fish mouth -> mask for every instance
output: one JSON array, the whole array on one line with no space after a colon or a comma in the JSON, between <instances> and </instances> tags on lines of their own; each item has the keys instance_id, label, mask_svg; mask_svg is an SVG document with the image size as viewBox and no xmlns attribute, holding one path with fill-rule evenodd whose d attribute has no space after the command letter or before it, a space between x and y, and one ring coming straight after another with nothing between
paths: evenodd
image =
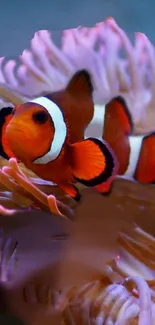
<instances>
[{"instance_id":1,"label":"fish mouth","mask_svg":"<svg viewBox=\"0 0 155 325\"><path fill-rule=\"evenodd\" d=\"M23 133L23 130L17 128L13 130L12 133L18 132L19 133Z\"/></svg>"},{"instance_id":2,"label":"fish mouth","mask_svg":"<svg viewBox=\"0 0 155 325\"><path fill-rule=\"evenodd\" d=\"M23 132L22 128L21 130L21 125L19 128L18 125L15 123L9 123L6 128L6 132L8 130L9 132L10 128L12 133L17 131L18 132Z\"/></svg>"},{"instance_id":3,"label":"fish mouth","mask_svg":"<svg viewBox=\"0 0 155 325\"><path fill-rule=\"evenodd\" d=\"M6 129L6 134L10 133L8 134L12 136L13 136L17 134L20 136L22 134L23 136L23 133L25 137L29 140L32 138L30 137L29 137L25 134L24 129L20 126L22 125L18 126L16 123L12 123L8 125Z\"/></svg>"},{"instance_id":4,"label":"fish mouth","mask_svg":"<svg viewBox=\"0 0 155 325\"><path fill-rule=\"evenodd\" d=\"M29 140L28 141L32 139L33 134L32 130L33 131L31 127L27 124L23 125L25 124L21 125L20 123L10 122L12 123L9 123L6 129L6 133L10 133L10 135L14 136L16 133L24 135L25 140Z\"/></svg>"}]
</instances>

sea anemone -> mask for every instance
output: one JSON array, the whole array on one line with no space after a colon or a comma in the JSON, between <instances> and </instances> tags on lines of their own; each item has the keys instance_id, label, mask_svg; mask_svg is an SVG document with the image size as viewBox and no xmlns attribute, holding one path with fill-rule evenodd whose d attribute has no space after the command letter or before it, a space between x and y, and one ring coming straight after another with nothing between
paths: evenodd
<instances>
[{"instance_id":1,"label":"sea anemone","mask_svg":"<svg viewBox=\"0 0 155 325\"><path fill-rule=\"evenodd\" d=\"M5 208L1 203L0 210L1 213L7 215L12 215L16 212L17 206L19 209L18 202L21 210L29 207L34 208L39 208L45 211L50 212L50 211L56 215L61 216L65 216L72 219L74 217L71 209L65 204L57 199L54 195L48 194L48 186L53 189L54 185L50 182L46 182L36 177L27 169L27 176L23 173L22 168L17 163L16 159L11 158L8 163L3 166L0 171L0 180L3 186L11 192L5 192L7 191L2 192L2 196L1 200L5 199L8 201L7 205L12 203L14 200L14 208L12 209ZM40 188L44 188L44 192L39 188L40 184ZM35 186L36 183L38 186Z\"/></svg>"},{"instance_id":2,"label":"sea anemone","mask_svg":"<svg viewBox=\"0 0 155 325\"><path fill-rule=\"evenodd\" d=\"M52 40L50 32L46 30L36 32L31 42L31 46L29 50L25 49L20 57L16 60L7 60L4 58L0 58L0 97L1 95L0 108L9 105L14 106L29 99L46 92L59 90L65 87L72 75L78 70L84 68L88 70L92 76L94 84L94 101L100 112L107 101L111 99L114 95L122 94L126 100L133 117L135 128L134 133L146 132L153 129L155 120L154 107L155 69L154 50L153 46L145 35L141 33L136 33L134 45L133 46L125 33L116 23L113 18L108 18L107 20L91 28L80 27L76 29L66 30L62 32L62 43L60 48L56 46ZM2 185L0 201L4 207L8 205L13 208L25 208L32 206L26 192L29 191L30 187L26 189L23 182L19 184L16 176L15 182L9 178L7 172L9 170L5 167L5 172L1 168L0 179ZM60 202L56 202L53 196L47 197L36 189L39 196L34 195L37 200L35 207L40 208L40 203L45 210L49 210L59 215L63 214L60 207ZM39 180L33 175L33 179L42 186L46 187L46 182ZM69 216L72 209L67 210L68 204L61 209ZM9 210L5 210L1 205L1 212L7 214ZM6 165L6 161L1 158L1 165ZM31 188L31 196L35 186L35 182ZM53 193L53 186L51 186L50 193ZM23 167L23 171L27 174L27 170ZM12 168L12 161L8 167ZM21 191L21 195L16 195ZM18 197L16 201L14 197Z\"/></svg>"},{"instance_id":3,"label":"sea anemone","mask_svg":"<svg viewBox=\"0 0 155 325\"><path fill-rule=\"evenodd\" d=\"M30 307L41 309L42 315L34 313L34 319L31 319L32 324L43 324L52 322L54 315L59 315L61 320L61 324L67 325L78 324L93 324L97 325L101 324L110 325L108 324L119 325L131 324L148 325L154 324L155 320L155 272L154 265L155 255L154 251L155 245L155 238L149 235L140 228L135 225L131 230L125 230L119 234L118 240L120 248L119 255L107 264L103 269L102 278L101 276L86 284L80 287L74 286L73 285L66 287L59 291L50 286L45 279L42 284L34 280L22 286L20 298ZM23 316L22 311L20 306L19 317ZM53 240L61 240L59 238Z\"/></svg>"},{"instance_id":4,"label":"sea anemone","mask_svg":"<svg viewBox=\"0 0 155 325\"><path fill-rule=\"evenodd\" d=\"M80 27L76 29L66 30L62 32L62 41L61 48L57 47L52 40L50 32L46 30L36 32L31 42L31 46L29 50L25 49L19 59L20 63L10 60L1 59L1 66L0 81L8 86L10 89L18 91L20 97L17 101L21 100L25 101L27 98L31 98L45 92L54 91L64 88L71 77L77 70L84 68L90 72L93 78L95 90L94 93L94 100L95 104L102 106L115 95L122 94L127 101L135 123L135 129L139 128L143 131L151 130L154 126L154 83L155 78L154 47L148 39L146 35L141 33L135 33L135 40L133 46L126 34L116 23L113 18L108 19L92 28L88 28ZM0 93L1 96L12 101L13 97L7 95L1 84Z\"/></svg>"},{"instance_id":5,"label":"sea anemone","mask_svg":"<svg viewBox=\"0 0 155 325\"><path fill-rule=\"evenodd\" d=\"M0 285L4 284L7 286L10 281L12 281L17 265L18 262L17 253L18 242L10 237L11 236L6 235L2 228L1 230L0 228Z\"/></svg>"},{"instance_id":6,"label":"sea anemone","mask_svg":"<svg viewBox=\"0 0 155 325\"><path fill-rule=\"evenodd\" d=\"M60 48L52 40L51 34L48 30L36 31L29 50L24 50L22 55L16 61L0 58L0 107L15 106L37 96L64 88L69 80L77 70L84 68L91 73L94 85L94 102L98 110L102 115L102 108L113 96L121 94L126 100L133 118L135 134L148 132L154 129L155 117L154 109L155 67L155 60L154 47L145 35L141 33L135 33L134 46L125 33L111 17L91 28L80 27L76 29L62 31ZM155 284L154 263L155 259L154 252L155 239L142 231L136 226L132 231L126 231L119 235L120 253L117 258L107 264L103 277L80 288L76 287L65 288L60 292L52 292L52 301L51 297L51 288L45 299L51 309L51 301L54 308L60 312L64 324L122 324L137 324L142 325L154 324L155 306ZM39 178L21 164L17 164L16 159L10 159L8 162L0 157L0 213L6 216L13 216L19 210L38 209L55 214L61 217L67 217L73 219L76 207L70 198L66 196L58 189L56 185ZM154 187L149 188L129 181L118 179L114 184L113 199L115 196L115 206L119 203L124 204L129 201L137 204L139 211L145 205L154 206ZM23 290L23 295L28 303L32 300L43 300L42 289L37 287L33 283L33 298L25 286ZM119 280L114 279L119 275Z\"/></svg>"}]
</instances>

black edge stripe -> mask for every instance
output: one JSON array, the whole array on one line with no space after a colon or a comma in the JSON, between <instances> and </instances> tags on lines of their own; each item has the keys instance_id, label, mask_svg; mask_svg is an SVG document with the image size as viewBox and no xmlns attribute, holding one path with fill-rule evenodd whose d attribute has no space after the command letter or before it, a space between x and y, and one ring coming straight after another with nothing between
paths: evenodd
<instances>
[{"instance_id":1,"label":"black edge stripe","mask_svg":"<svg viewBox=\"0 0 155 325\"><path fill-rule=\"evenodd\" d=\"M81 198L81 196L79 192L79 191L76 186L72 185L74 188L76 192L76 196L72 198L77 202L79 202Z\"/></svg>"},{"instance_id":2,"label":"black edge stripe","mask_svg":"<svg viewBox=\"0 0 155 325\"><path fill-rule=\"evenodd\" d=\"M9 158L8 156L5 152L3 148L2 139L2 129L5 122L6 115L7 117L12 112L14 108L12 107L5 107L1 109L0 112L0 155L4 158L8 160L9 160L10 156Z\"/></svg>"},{"instance_id":3,"label":"black edge stripe","mask_svg":"<svg viewBox=\"0 0 155 325\"><path fill-rule=\"evenodd\" d=\"M114 101L116 100L117 101L122 105L127 116L130 124L131 130L130 134L132 134L134 129L134 125L131 113L130 113L129 109L125 100L122 96L117 96L113 98L109 104L110 104ZM108 106L108 103L107 104Z\"/></svg>"}]
</instances>

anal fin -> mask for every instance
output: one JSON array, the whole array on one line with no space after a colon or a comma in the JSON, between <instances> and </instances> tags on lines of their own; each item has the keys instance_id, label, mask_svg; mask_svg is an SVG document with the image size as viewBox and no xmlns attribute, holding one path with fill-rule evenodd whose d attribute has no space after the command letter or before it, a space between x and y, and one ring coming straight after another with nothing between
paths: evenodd
<instances>
[{"instance_id":1,"label":"anal fin","mask_svg":"<svg viewBox=\"0 0 155 325\"><path fill-rule=\"evenodd\" d=\"M114 183L103 183L97 186L96 185L96 189L100 192L99 193L105 196L108 196L111 192L113 184Z\"/></svg>"},{"instance_id":2,"label":"anal fin","mask_svg":"<svg viewBox=\"0 0 155 325\"><path fill-rule=\"evenodd\" d=\"M58 183L59 188L64 192L71 197L76 201L79 202L81 198L81 196L79 192L79 191L75 185L71 184L66 182L67 183L59 184Z\"/></svg>"}]
</instances>

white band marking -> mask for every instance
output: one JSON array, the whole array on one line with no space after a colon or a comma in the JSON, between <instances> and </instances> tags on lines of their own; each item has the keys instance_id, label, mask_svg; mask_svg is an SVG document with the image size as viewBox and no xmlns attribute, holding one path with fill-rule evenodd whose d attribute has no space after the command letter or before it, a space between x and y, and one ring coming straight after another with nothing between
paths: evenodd
<instances>
[{"instance_id":1,"label":"white band marking","mask_svg":"<svg viewBox=\"0 0 155 325\"><path fill-rule=\"evenodd\" d=\"M101 139L103 133L103 139L104 137L104 128L105 114L105 110L106 106L102 105L95 105L94 108L94 115L90 123L86 129L85 132L85 138L92 137L92 136ZM139 157L140 152L142 143L144 136L131 136L130 138L129 136L130 152L129 163L127 169L125 173L122 177L133 177L137 164Z\"/></svg>"},{"instance_id":2,"label":"white band marking","mask_svg":"<svg viewBox=\"0 0 155 325\"><path fill-rule=\"evenodd\" d=\"M95 105L94 108L94 113L93 117L91 121L87 127L85 131L84 137L86 138L91 137L95 137L101 139L102 139L103 129L104 129L105 111L105 106L103 105Z\"/></svg>"},{"instance_id":3,"label":"white band marking","mask_svg":"<svg viewBox=\"0 0 155 325\"><path fill-rule=\"evenodd\" d=\"M123 176L132 177L134 177L133 176L135 172L138 161L141 148L142 143L144 136L131 136L129 137L130 149L130 153L129 164L127 169Z\"/></svg>"},{"instance_id":4,"label":"white band marking","mask_svg":"<svg viewBox=\"0 0 155 325\"><path fill-rule=\"evenodd\" d=\"M47 110L51 117L54 125L55 131L53 140L49 152L42 157L39 158L34 161L34 163L39 164L46 164L51 161L56 159L59 155L66 138L67 132L66 124L65 124L64 120L63 115L59 107L53 102L49 99L44 97L39 97L30 101L34 103L38 104L42 106Z\"/></svg>"}]
</instances>

